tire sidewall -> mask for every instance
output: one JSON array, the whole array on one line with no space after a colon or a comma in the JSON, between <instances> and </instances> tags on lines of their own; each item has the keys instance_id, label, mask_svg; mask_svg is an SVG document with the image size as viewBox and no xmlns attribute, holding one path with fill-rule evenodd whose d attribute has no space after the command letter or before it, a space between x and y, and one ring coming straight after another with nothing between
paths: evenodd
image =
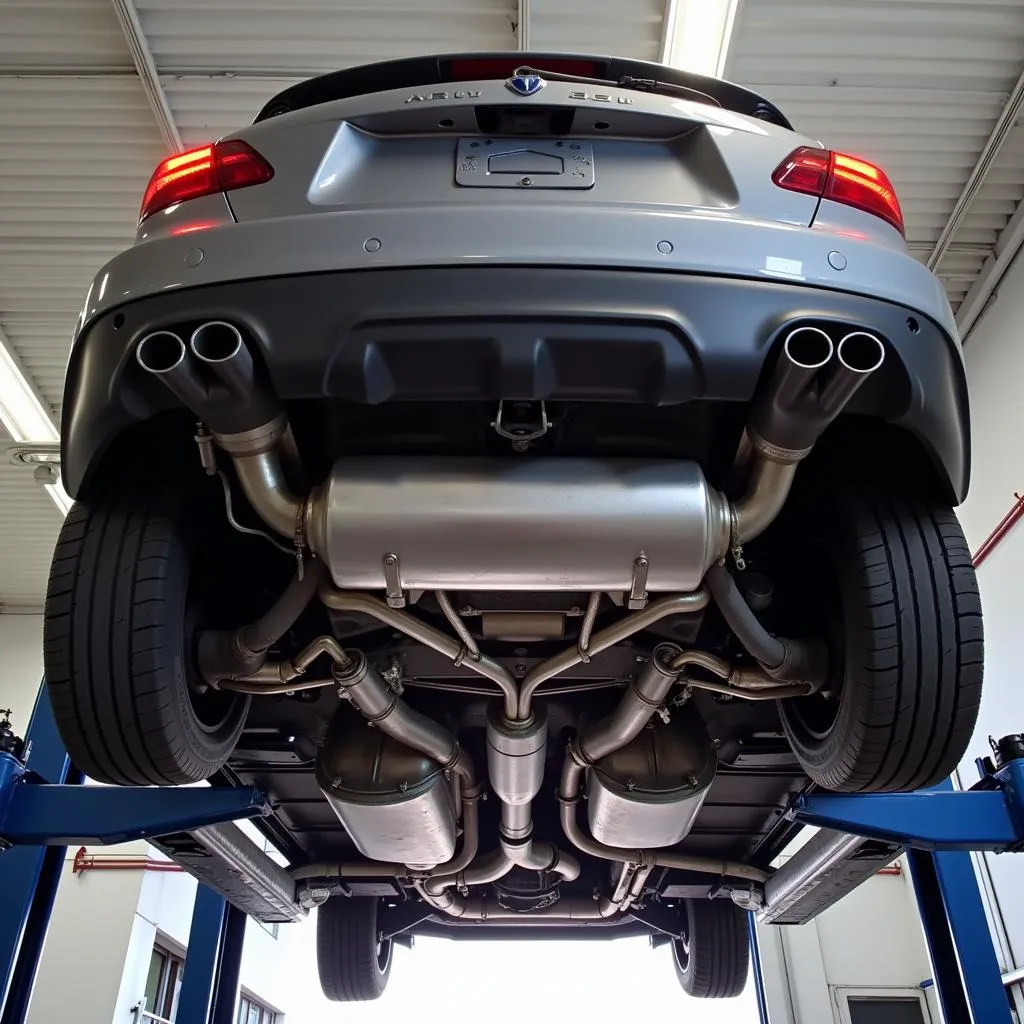
<instances>
[{"instance_id":1,"label":"tire sidewall","mask_svg":"<svg viewBox=\"0 0 1024 1024\"><path fill-rule=\"evenodd\" d=\"M381 996L387 987L393 963L394 940L379 941L380 897L345 897L333 896L317 910L317 966L322 990L328 999L339 1002L375 1000Z\"/></svg>"},{"instance_id":2,"label":"tire sidewall","mask_svg":"<svg viewBox=\"0 0 1024 1024\"><path fill-rule=\"evenodd\" d=\"M189 766L182 781L189 782L207 778L224 766L236 746L244 728L252 697L238 694L217 696L224 706L223 712L205 723L195 703L204 700L205 695L196 689L199 682L195 659L195 641L202 613L190 604L202 568L201 539L208 527L199 511L210 504L200 499L198 484L172 492L163 499L162 510L175 523L176 556L170 559L170 570L165 579L168 592L168 611L161 624L161 649L174 653L169 657L162 684L172 696L176 731L185 747ZM145 656L133 650L133 664Z\"/></svg>"},{"instance_id":3,"label":"tire sidewall","mask_svg":"<svg viewBox=\"0 0 1024 1024\"><path fill-rule=\"evenodd\" d=\"M830 583L831 603L824 625L825 638L829 649L830 673L825 686L839 689L834 719L825 736L816 736L809 731L797 701L780 701L778 707L784 730L794 752L805 768L825 773L844 758L857 753L854 730L855 710L863 705L865 683L864 666L858 663L856 652L861 651L864 626L862 611L856 595L864 586L864 574L849 547L855 543L855 527L849 502L836 502L827 508L816 529L811 528L803 535L809 539L803 558L823 560Z\"/></svg>"},{"instance_id":4,"label":"tire sidewall","mask_svg":"<svg viewBox=\"0 0 1024 1024\"><path fill-rule=\"evenodd\" d=\"M212 723L204 722L195 702L204 698L196 689L199 682L195 656L197 635L201 625L202 610L189 605L194 583L202 567L201 540L208 526L196 512L198 507L206 507L207 503L191 500L197 496L198 486L176 493L175 517L179 527L180 558L173 560L175 608L177 613L167 625L166 642L175 652L170 668L172 679L169 684L174 695L178 726L192 759L198 764L206 763L206 777L224 766L241 737L253 698L243 694L232 694L224 700L224 713Z\"/></svg>"}]
</instances>

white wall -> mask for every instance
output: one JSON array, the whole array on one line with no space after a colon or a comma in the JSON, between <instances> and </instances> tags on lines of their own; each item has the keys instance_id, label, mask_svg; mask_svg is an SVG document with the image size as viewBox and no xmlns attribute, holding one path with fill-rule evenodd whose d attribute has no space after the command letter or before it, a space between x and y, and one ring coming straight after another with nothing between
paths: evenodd
<instances>
[{"instance_id":1,"label":"white wall","mask_svg":"<svg viewBox=\"0 0 1024 1024\"><path fill-rule=\"evenodd\" d=\"M71 872L75 850L69 849L31 1003L28 1024L51 1024L68 1019L69 1007L73 1007L73 1019L91 1024L131 1024L132 1010L144 995L152 950L156 941L186 954L197 883L186 873L133 870ZM279 940L254 921L247 922L240 981L243 988L260 1001L284 1014L288 1010L294 932L282 927ZM102 857L107 854L129 855L165 861L165 857L142 841L113 847L89 847L88 853Z\"/></svg>"},{"instance_id":2,"label":"white wall","mask_svg":"<svg viewBox=\"0 0 1024 1024\"><path fill-rule=\"evenodd\" d=\"M1019 446L1024 430L1024 340L1020 331L1024 316L1024 258L1005 278L997 299L966 341L965 351L972 402L973 468L970 494L959 514L972 550L976 550L1015 502L1014 492L1024 493L1024 463ZM1020 583L1024 572L1024 524L1019 524L979 569L986 633L985 685L980 718L968 755L961 767L962 781L969 786L977 779L973 758L989 753L987 737L1024 731L1024 668L1019 641L1024 600ZM1024 857L984 855L984 863L990 873L997 904L989 913L997 925L997 947L1004 970L1024 965Z\"/></svg>"},{"instance_id":3,"label":"white wall","mask_svg":"<svg viewBox=\"0 0 1024 1024\"><path fill-rule=\"evenodd\" d=\"M840 988L914 990L931 979L931 969L913 891L906 868L902 861L900 875L876 875L813 921L800 926L758 926L766 993L772 1024L839 1024ZM928 1001L936 1024L939 1020L933 997Z\"/></svg>"},{"instance_id":4,"label":"white wall","mask_svg":"<svg viewBox=\"0 0 1024 1024\"><path fill-rule=\"evenodd\" d=\"M0 614L0 707L12 709L15 731L21 735L25 733L43 675L42 642L43 615Z\"/></svg>"},{"instance_id":5,"label":"white wall","mask_svg":"<svg viewBox=\"0 0 1024 1024\"><path fill-rule=\"evenodd\" d=\"M288 940L293 933L282 926L278 939L256 921L248 920L246 927L240 982L242 988L264 1003L281 1012L288 1008L289 972L283 969L289 959ZM144 877L137 913L180 947L187 948L197 884L191 876L177 873L151 872ZM148 956L138 978L139 996L144 988ZM158 851L149 850L152 859L166 860Z\"/></svg>"},{"instance_id":6,"label":"white wall","mask_svg":"<svg viewBox=\"0 0 1024 1024\"><path fill-rule=\"evenodd\" d=\"M89 872L73 876L72 865L75 850L71 849L66 859L28 1015L28 1024L51 1024L68 1019L96 1024L129 1024L128 1007L115 1016L123 974L135 923L135 913L142 881L141 872ZM135 852L146 845L141 843L119 848L119 852Z\"/></svg>"}]
</instances>

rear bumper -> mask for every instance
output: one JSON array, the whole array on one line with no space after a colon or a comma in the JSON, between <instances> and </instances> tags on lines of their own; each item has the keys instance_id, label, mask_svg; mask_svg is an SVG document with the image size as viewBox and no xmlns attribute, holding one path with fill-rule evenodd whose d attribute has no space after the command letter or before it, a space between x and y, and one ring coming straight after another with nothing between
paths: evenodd
<instances>
[{"instance_id":1,"label":"rear bumper","mask_svg":"<svg viewBox=\"0 0 1024 1024\"><path fill-rule=\"evenodd\" d=\"M63 422L63 472L69 493L77 494L106 448L122 431L174 405L170 395L136 366L133 350L144 335L159 328L186 332L207 319L229 320L245 330L265 363L275 390L286 400L336 398L358 403L519 399L636 402L659 405L705 400L745 402L751 399L769 351L791 322L810 318L879 334L891 353L884 366L858 394L850 409L903 427L925 447L953 501L965 497L969 474L969 421L964 367L956 338L915 309L867 297L791 283L646 271L486 266L335 272L237 281L152 295L93 318L76 340L69 365Z\"/></svg>"}]
</instances>

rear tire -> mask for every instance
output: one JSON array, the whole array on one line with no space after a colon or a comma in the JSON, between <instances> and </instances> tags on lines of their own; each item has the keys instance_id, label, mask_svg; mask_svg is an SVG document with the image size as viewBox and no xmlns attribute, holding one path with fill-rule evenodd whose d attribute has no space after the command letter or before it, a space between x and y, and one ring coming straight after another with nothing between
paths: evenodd
<instances>
[{"instance_id":1,"label":"rear tire","mask_svg":"<svg viewBox=\"0 0 1024 1024\"><path fill-rule=\"evenodd\" d=\"M332 897L317 909L317 964L322 991L327 999L340 1002L373 1000L379 998L385 989L390 976L393 948L392 940L380 942L378 916L380 902L378 897Z\"/></svg>"},{"instance_id":2,"label":"rear tire","mask_svg":"<svg viewBox=\"0 0 1024 1024\"><path fill-rule=\"evenodd\" d=\"M734 998L744 991L749 972L748 914L729 900L687 899L685 903L687 922L687 940L672 940L671 949L677 978L684 991L694 998Z\"/></svg>"},{"instance_id":3,"label":"rear tire","mask_svg":"<svg viewBox=\"0 0 1024 1024\"><path fill-rule=\"evenodd\" d=\"M903 493L860 490L838 494L834 505L817 522L826 524L812 549L801 552L808 564L824 566L827 576L804 583L811 591L834 590L841 613L831 632L835 671L826 688L831 695L779 702L780 717L795 754L812 781L828 789L843 792L901 792L932 786L949 776L964 756L977 719L982 684L983 632L980 597L968 547L953 509L936 501Z\"/></svg>"},{"instance_id":4,"label":"rear tire","mask_svg":"<svg viewBox=\"0 0 1024 1024\"><path fill-rule=\"evenodd\" d=\"M46 681L60 735L75 765L94 780L115 785L180 785L204 780L223 767L239 739L250 700L235 694L196 690L192 660L191 571L202 536L212 528L203 522L193 488L179 484L148 487L136 479L107 479L88 500L75 504L64 522L51 565L44 619L44 657Z\"/></svg>"}]
</instances>

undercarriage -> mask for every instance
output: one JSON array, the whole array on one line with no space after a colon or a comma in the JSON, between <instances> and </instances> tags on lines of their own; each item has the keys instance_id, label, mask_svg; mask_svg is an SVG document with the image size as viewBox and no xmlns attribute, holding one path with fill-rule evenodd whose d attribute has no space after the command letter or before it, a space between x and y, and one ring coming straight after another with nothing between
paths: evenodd
<instances>
[{"instance_id":1,"label":"undercarriage","mask_svg":"<svg viewBox=\"0 0 1024 1024\"><path fill-rule=\"evenodd\" d=\"M849 413L859 391L874 404L894 346L863 323L796 316L773 331L752 398L739 402L613 403L564 388L556 400L358 402L278 396L258 337L230 319L164 325L132 340L122 408L162 401L166 410L118 439L93 470L57 546L48 599L47 679L59 725L77 764L108 784L251 784L270 796L275 813L260 826L288 860L303 905L318 909L321 981L331 999L372 999L384 989L393 947L418 935L632 935L670 945L680 982L691 995L726 996L740 992L748 973L744 911L762 901L772 862L792 832L786 810L811 785L842 791L902 791L946 777L970 736L980 685L980 619L969 555L941 487L880 420ZM369 347L360 366L366 383L380 376ZM568 380L587 381L587 365L573 359ZM411 381L400 344L387 357ZM668 387L673 361L651 363ZM907 624L893 642L892 616Z\"/></svg>"},{"instance_id":2,"label":"undercarriage","mask_svg":"<svg viewBox=\"0 0 1024 1024\"><path fill-rule=\"evenodd\" d=\"M644 901L654 872L686 871L718 880L718 893L749 904L769 872L746 859L702 855L682 848L709 793L720 759L735 759L741 738L707 731L717 709L733 702L776 702L815 695L829 679L829 654L823 639L786 639L767 632L725 562L745 570L744 550L774 522L786 501L799 463L885 356L882 342L868 331L795 324L785 337L777 366L754 403L732 476L741 483L733 499L710 485L696 461L532 458L529 445L547 431L546 409L535 424L500 407L493 425L512 450L507 459L339 459L324 482L304 493L295 487L303 463L287 418L257 371L240 331L228 322L209 322L195 329L189 345L169 330L147 335L136 358L201 419L197 441L207 470L218 473L216 451L230 456L238 486L263 523L292 543L299 571L270 612L244 628L200 633L195 654L203 686L262 698L329 690L338 700L328 728L316 737L316 781L359 856L300 866L310 904L371 880L389 880L394 895L414 896L443 917L481 922L579 922L612 919ZM325 608L332 628L284 656L269 652L315 601ZM455 683L416 663L416 644L446 659L469 680ZM704 614L712 600L731 640L700 646ZM596 670L590 681L566 678L579 666ZM427 714L408 703L405 690L415 691ZM494 800L489 815L479 812L485 790Z\"/></svg>"}]
</instances>

